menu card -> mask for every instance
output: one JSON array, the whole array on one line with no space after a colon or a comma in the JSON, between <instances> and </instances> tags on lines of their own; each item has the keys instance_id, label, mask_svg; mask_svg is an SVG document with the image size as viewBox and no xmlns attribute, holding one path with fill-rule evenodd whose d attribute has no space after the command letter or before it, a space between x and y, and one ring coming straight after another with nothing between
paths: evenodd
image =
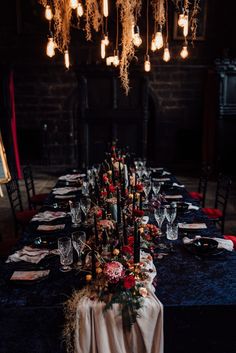
<instances>
[{"instance_id":1,"label":"menu card","mask_svg":"<svg viewBox=\"0 0 236 353\"><path fill-rule=\"evenodd\" d=\"M36 270L34 271L14 271L13 275L11 276L10 280L15 281L13 280L22 281L31 281L46 277L47 276L49 275L50 270Z\"/></svg>"},{"instance_id":2,"label":"menu card","mask_svg":"<svg viewBox=\"0 0 236 353\"><path fill-rule=\"evenodd\" d=\"M191 224L183 223L179 223L178 225L179 229L193 230L198 229L206 229L207 227L208 226L204 223L189 223Z\"/></svg>"}]
</instances>

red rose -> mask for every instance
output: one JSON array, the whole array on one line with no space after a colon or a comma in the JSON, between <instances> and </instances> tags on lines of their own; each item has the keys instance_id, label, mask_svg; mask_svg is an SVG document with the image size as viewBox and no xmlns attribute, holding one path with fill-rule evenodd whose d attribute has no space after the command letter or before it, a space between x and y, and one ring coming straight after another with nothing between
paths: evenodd
<instances>
[{"instance_id":1,"label":"red rose","mask_svg":"<svg viewBox=\"0 0 236 353\"><path fill-rule=\"evenodd\" d=\"M144 215L144 211L143 210L135 209L133 211L133 215L137 217L142 217Z\"/></svg>"},{"instance_id":2,"label":"red rose","mask_svg":"<svg viewBox=\"0 0 236 353\"><path fill-rule=\"evenodd\" d=\"M125 253L132 255L133 253L133 248L132 247L128 245L124 245L122 248L122 252Z\"/></svg>"},{"instance_id":3,"label":"red rose","mask_svg":"<svg viewBox=\"0 0 236 353\"><path fill-rule=\"evenodd\" d=\"M124 287L125 289L129 289L135 286L135 277L133 275L129 275L125 277L124 280Z\"/></svg>"},{"instance_id":4,"label":"red rose","mask_svg":"<svg viewBox=\"0 0 236 353\"><path fill-rule=\"evenodd\" d=\"M108 177L105 175L103 175L103 182L106 183L109 181Z\"/></svg>"},{"instance_id":5,"label":"red rose","mask_svg":"<svg viewBox=\"0 0 236 353\"><path fill-rule=\"evenodd\" d=\"M102 211L100 208L98 211L97 209L96 216L98 218L102 217Z\"/></svg>"},{"instance_id":6,"label":"red rose","mask_svg":"<svg viewBox=\"0 0 236 353\"><path fill-rule=\"evenodd\" d=\"M116 189L114 185L109 185L109 191L113 193L114 191L115 193L115 189Z\"/></svg>"},{"instance_id":7,"label":"red rose","mask_svg":"<svg viewBox=\"0 0 236 353\"><path fill-rule=\"evenodd\" d=\"M107 192L108 191L105 190L101 191L100 195L101 193L101 197L106 197L107 196Z\"/></svg>"},{"instance_id":8,"label":"red rose","mask_svg":"<svg viewBox=\"0 0 236 353\"><path fill-rule=\"evenodd\" d=\"M143 184L140 183L136 185L136 190L139 191L143 191Z\"/></svg>"},{"instance_id":9,"label":"red rose","mask_svg":"<svg viewBox=\"0 0 236 353\"><path fill-rule=\"evenodd\" d=\"M128 238L128 242L129 246L133 246L134 242L134 236L129 236Z\"/></svg>"}]
</instances>

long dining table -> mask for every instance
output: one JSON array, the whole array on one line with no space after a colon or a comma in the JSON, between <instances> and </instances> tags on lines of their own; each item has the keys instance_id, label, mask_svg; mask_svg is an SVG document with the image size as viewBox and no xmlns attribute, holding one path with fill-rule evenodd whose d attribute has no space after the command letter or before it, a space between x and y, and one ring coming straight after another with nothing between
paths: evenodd
<instances>
[{"instance_id":1,"label":"long dining table","mask_svg":"<svg viewBox=\"0 0 236 353\"><path fill-rule=\"evenodd\" d=\"M236 342L234 324L236 313L236 252L223 250L214 256L202 257L191 252L183 243L183 237L187 236L191 238L196 235L223 238L215 226L200 210L195 208L177 215L177 222L182 223L206 223L206 228L195 231L179 230L179 237L168 248L168 255L164 254L165 250L157 249L154 261L157 275L155 281L155 294L164 307L164 353L231 353L236 351ZM39 269L50 269L50 274L46 279L37 282L23 283L10 281L10 277L15 270L26 269L33 265L23 262L14 262L6 263L6 258L1 258L0 269L0 353L64 353L66 349L62 336L64 321L64 304L71 296L74 291L82 289L85 284L85 277L82 272L73 270L66 273L59 272L59 256L53 255L45 258L35 267ZM163 189L166 195L181 195L181 200L194 204L187 191L184 187L180 187L177 179L173 175L169 175ZM40 222L36 221L31 223L12 252L34 242L42 233L36 229ZM63 234L70 234L72 230L71 225L71 217L66 215L63 221L65 228L52 233L55 240ZM41 211L54 210L61 197L57 198L53 191ZM73 192L75 199L80 197L81 190L77 190ZM150 223L156 223L152 214L148 214ZM52 221L52 224L61 224L63 219ZM62 180L58 180L57 187L65 185ZM171 244L163 236L162 243Z\"/></svg>"}]
</instances>

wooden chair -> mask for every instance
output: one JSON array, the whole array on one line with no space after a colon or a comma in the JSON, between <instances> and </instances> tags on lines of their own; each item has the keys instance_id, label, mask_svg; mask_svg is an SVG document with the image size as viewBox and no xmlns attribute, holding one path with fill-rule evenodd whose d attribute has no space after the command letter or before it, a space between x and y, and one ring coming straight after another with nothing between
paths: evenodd
<instances>
[{"instance_id":1,"label":"wooden chair","mask_svg":"<svg viewBox=\"0 0 236 353\"><path fill-rule=\"evenodd\" d=\"M221 174L218 175L216 190L215 201L215 203L214 208L202 208L202 210L210 219L218 224L219 224L222 234L224 233L224 228L226 211L229 194L230 189L232 182L232 180L228 176Z\"/></svg>"},{"instance_id":2,"label":"wooden chair","mask_svg":"<svg viewBox=\"0 0 236 353\"><path fill-rule=\"evenodd\" d=\"M7 192L10 203L14 221L15 236L17 236L19 230L19 226L23 231L32 218L37 212L36 210L28 209L23 210L22 200L18 181L16 178L12 178L6 185Z\"/></svg>"},{"instance_id":3,"label":"wooden chair","mask_svg":"<svg viewBox=\"0 0 236 353\"><path fill-rule=\"evenodd\" d=\"M205 205L206 196L208 180L210 172L211 169L209 165L203 165L201 169L201 174L199 180L198 186L198 190L196 191L189 192L189 194L193 199L198 201L201 206L204 207Z\"/></svg>"},{"instance_id":4,"label":"wooden chair","mask_svg":"<svg viewBox=\"0 0 236 353\"><path fill-rule=\"evenodd\" d=\"M23 169L24 180L27 194L28 202L29 209L36 209L37 206L42 206L45 202L45 201L49 194L45 193L36 194L35 191L34 181L31 167L29 166L25 166Z\"/></svg>"}]
</instances>

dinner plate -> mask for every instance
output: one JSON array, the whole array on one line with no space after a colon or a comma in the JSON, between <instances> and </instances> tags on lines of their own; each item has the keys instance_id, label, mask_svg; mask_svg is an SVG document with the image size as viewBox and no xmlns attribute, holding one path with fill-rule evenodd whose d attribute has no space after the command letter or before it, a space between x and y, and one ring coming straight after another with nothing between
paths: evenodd
<instances>
[{"instance_id":1,"label":"dinner plate","mask_svg":"<svg viewBox=\"0 0 236 353\"><path fill-rule=\"evenodd\" d=\"M226 249L218 248L218 243L215 239L201 237L194 240L189 243L185 244L184 244L186 249L193 254L199 256L203 257L214 256L218 255L224 252L225 250Z\"/></svg>"}]
</instances>

